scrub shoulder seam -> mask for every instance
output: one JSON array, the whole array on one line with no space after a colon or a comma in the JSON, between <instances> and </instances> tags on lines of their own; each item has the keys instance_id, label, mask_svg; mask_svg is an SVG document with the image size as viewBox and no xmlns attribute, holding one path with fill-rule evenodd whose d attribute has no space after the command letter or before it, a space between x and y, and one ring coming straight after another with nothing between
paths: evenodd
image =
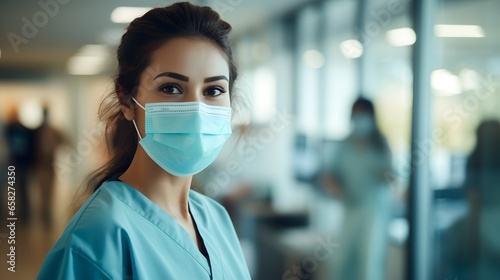
<instances>
[{"instance_id":1,"label":"scrub shoulder seam","mask_svg":"<svg viewBox=\"0 0 500 280\"><path fill-rule=\"evenodd\" d=\"M99 195L101 191L100 187L93 196L94 197L88 198L91 200L87 202L85 208L80 210L82 211L81 213L77 219L78 220L75 220L74 224L71 229L70 232L73 233L75 228L76 228L79 223L80 220L87 210L87 209Z\"/></svg>"},{"instance_id":2,"label":"scrub shoulder seam","mask_svg":"<svg viewBox=\"0 0 500 280\"><path fill-rule=\"evenodd\" d=\"M74 248L70 247L70 251L71 250L76 254L89 263L94 267L109 280L113 279L108 273L95 262L83 253L78 250Z\"/></svg>"}]
</instances>

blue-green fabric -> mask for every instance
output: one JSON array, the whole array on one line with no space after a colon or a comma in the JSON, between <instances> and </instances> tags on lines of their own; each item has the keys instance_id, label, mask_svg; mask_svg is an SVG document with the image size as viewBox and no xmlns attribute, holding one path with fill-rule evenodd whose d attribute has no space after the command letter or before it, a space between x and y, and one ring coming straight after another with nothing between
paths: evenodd
<instances>
[{"instance_id":1,"label":"blue-green fabric","mask_svg":"<svg viewBox=\"0 0 500 280\"><path fill-rule=\"evenodd\" d=\"M49 252L39 273L37 279L63 279L67 280L78 279L236 279L250 279L249 272L237 237L230 219L225 209L215 201L192 190L189 194L189 208L208 252L209 260L201 253L190 236L171 216L134 188L120 181L107 181L99 188L74 216L60 238Z\"/></svg>"}]
</instances>

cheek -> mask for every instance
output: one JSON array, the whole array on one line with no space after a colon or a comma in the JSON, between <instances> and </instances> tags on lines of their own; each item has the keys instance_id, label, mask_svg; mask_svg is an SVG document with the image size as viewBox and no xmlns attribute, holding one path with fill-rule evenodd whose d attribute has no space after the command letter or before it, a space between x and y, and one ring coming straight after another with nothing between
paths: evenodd
<instances>
[{"instance_id":1,"label":"cheek","mask_svg":"<svg viewBox=\"0 0 500 280\"><path fill-rule=\"evenodd\" d=\"M231 99L229 94L227 93L223 94L225 95L219 96L217 98L209 97L204 98L203 102L210 105L218 106L231 107Z\"/></svg>"},{"instance_id":2,"label":"cheek","mask_svg":"<svg viewBox=\"0 0 500 280\"><path fill-rule=\"evenodd\" d=\"M223 106L231 106L232 100L232 94L229 94L229 92L225 94L223 102L224 102Z\"/></svg>"}]
</instances>

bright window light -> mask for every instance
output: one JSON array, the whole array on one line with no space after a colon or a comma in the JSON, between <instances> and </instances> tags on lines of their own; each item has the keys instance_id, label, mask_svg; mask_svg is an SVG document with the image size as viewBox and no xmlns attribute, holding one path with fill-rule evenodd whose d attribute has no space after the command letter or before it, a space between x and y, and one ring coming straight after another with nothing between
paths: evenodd
<instances>
[{"instance_id":1,"label":"bright window light","mask_svg":"<svg viewBox=\"0 0 500 280\"><path fill-rule=\"evenodd\" d=\"M341 42L340 44L340 48L341 52L344 56L344 57L352 59L361 57L364 51L363 46L359 41L354 39L349 39L351 40L346 40Z\"/></svg>"},{"instance_id":2,"label":"bright window light","mask_svg":"<svg viewBox=\"0 0 500 280\"><path fill-rule=\"evenodd\" d=\"M458 76L453 74L445 69L437 69L432 72L431 77L431 87L441 95L450 96L462 93L461 92L461 84L460 80Z\"/></svg>"},{"instance_id":3,"label":"bright window light","mask_svg":"<svg viewBox=\"0 0 500 280\"><path fill-rule=\"evenodd\" d=\"M437 37L444 37L467 38L478 38L485 37L484 31L482 27L478 25L451 25L439 24L434 26L434 32Z\"/></svg>"},{"instance_id":4,"label":"bright window light","mask_svg":"<svg viewBox=\"0 0 500 280\"><path fill-rule=\"evenodd\" d=\"M150 7L117 7L112 11L111 16L111 21L117 23L129 23L132 21L136 18L141 16L151 9Z\"/></svg>"},{"instance_id":5,"label":"bright window light","mask_svg":"<svg viewBox=\"0 0 500 280\"><path fill-rule=\"evenodd\" d=\"M262 67L263 68L258 68L255 72L253 81L254 85L253 99L254 119L255 123L264 123L270 121L275 114L276 108L276 78L274 72L268 68Z\"/></svg>"},{"instance_id":6,"label":"bright window light","mask_svg":"<svg viewBox=\"0 0 500 280\"><path fill-rule=\"evenodd\" d=\"M389 235L393 240L398 242L398 243L402 244L406 241L408 237L409 231L408 221L406 219L400 218L395 218L390 222L389 227Z\"/></svg>"},{"instance_id":7,"label":"bright window light","mask_svg":"<svg viewBox=\"0 0 500 280\"><path fill-rule=\"evenodd\" d=\"M475 71L467 68L463 68L459 73L459 77L461 82L461 86L463 90L467 91L468 90L475 90L479 88L480 86L480 79L479 74Z\"/></svg>"},{"instance_id":8,"label":"bright window light","mask_svg":"<svg viewBox=\"0 0 500 280\"><path fill-rule=\"evenodd\" d=\"M389 43L394 46L397 47L408 46L413 45L416 41L416 35L413 29L412 29L408 27L403 27L405 28L392 29L394 30L388 30L386 33L386 37Z\"/></svg>"}]
</instances>

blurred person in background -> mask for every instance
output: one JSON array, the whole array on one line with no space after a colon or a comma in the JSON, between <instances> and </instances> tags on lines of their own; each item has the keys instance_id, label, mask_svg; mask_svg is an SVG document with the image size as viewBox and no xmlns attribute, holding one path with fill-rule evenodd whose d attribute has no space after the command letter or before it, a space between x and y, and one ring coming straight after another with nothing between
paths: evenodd
<instances>
[{"instance_id":1,"label":"blurred person in background","mask_svg":"<svg viewBox=\"0 0 500 280\"><path fill-rule=\"evenodd\" d=\"M54 163L57 150L62 144L66 143L65 139L60 132L49 124L49 112L47 107L44 106L41 126L35 130L36 157L35 160L35 172L40 190L41 202L41 209L40 213L42 222L47 229L52 225L52 211L51 211L53 203L55 176Z\"/></svg>"},{"instance_id":2,"label":"blurred person in background","mask_svg":"<svg viewBox=\"0 0 500 280\"><path fill-rule=\"evenodd\" d=\"M444 255L445 275L447 279L481 280L500 279L500 123L496 120L487 120L480 124L476 133L476 145L467 161L465 187L469 204L469 211L465 216L450 227L444 238L445 246Z\"/></svg>"},{"instance_id":3,"label":"blurred person in background","mask_svg":"<svg viewBox=\"0 0 500 280\"><path fill-rule=\"evenodd\" d=\"M103 103L100 113L107 123L106 130L112 133L114 147L110 160L92 175L88 187L94 193L74 216L60 238L49 252L39 273L38 279L229 279L247 280L251 278L238 239L228 213L218 202L190 189L192 177L213 162L231 134L231 105L233 85L237 74L228 37L232 27L210 8L184 2L151 10L131 22L122 38L117 51L119 72L115 80L115 91L109 95L108 103Z\"/></svg>"},{"instance_id":4,"label":"blurred person in background","mask_svg":"<svg viewBox=\"0 0 500 280\"><path fill-rule=\"evenodd\" d=\"M19 120L18 105L13 105L7 108L7 122L5 128L5 137L8 148L8 165L14 166L16 175L15 177L16 201L16 215L20 223L27 223L30 219L31 205L29 185L32 173L35 152L34 143L34 131L24 126Z\"/></svg>"},{"instance_id":5,"label":"blurred person in background","mask_svg":"<svg viewBox=\"0 0 500 280\"><path fill-rule=\"evenodd\" d=\"M0 170L4 171L6 172L0 172L0 202L3 205L7 205L5 199L7 192L7 186L8 188L7 179L8 155L8 148L5 137L5 126L3 121L0 117ZM3 220L6 218L4 213L7 211L6 207L0 207L0 219Z\"/></svg>"},{"instance_id":6,"label":"blurred person in background","mask_svg":"<svg viewBox=\"0 0 500 280\"><path fill-rule=\"evenodd\" d=\"M334 196L340 200L344 207L344 213L343 224L340 235L340 246L332 267L332 279L364 280L368 279L379 280L385 279L385 265L387 241L387 230L391 205L389 182L385 179L385 173L392 171L392 156L385 139L380 132L376 124L374 104L369 100L364 98L358 98L353 104L351 117L353 129L350 135L339 144L338 151L326 175L326 185Z\"/></svg>"}]
</instances>

